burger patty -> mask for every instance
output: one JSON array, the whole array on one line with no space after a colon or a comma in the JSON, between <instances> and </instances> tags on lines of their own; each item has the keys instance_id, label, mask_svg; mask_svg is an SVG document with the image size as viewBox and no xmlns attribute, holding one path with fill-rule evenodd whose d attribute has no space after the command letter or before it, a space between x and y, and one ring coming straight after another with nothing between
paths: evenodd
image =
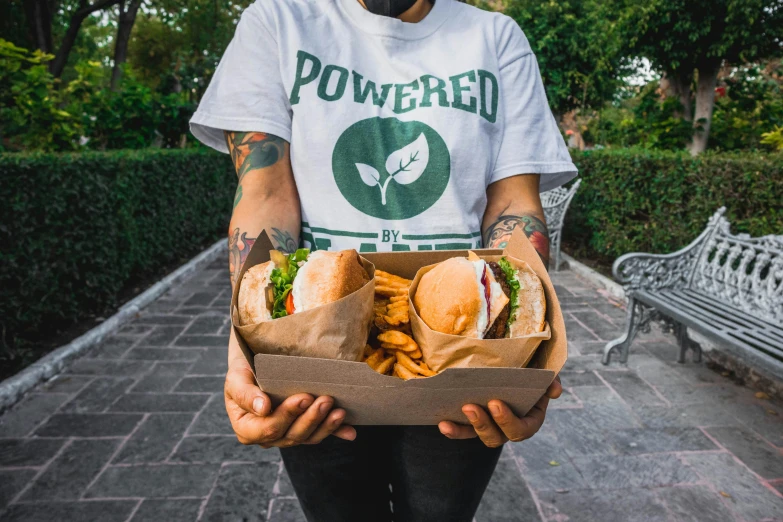
<instances>
[{"instance_id":1,"label":"burger patty","mask_svg":"<svg viewBox=\"0 0 783 522\"><path fill-rule=\"evenodd\" d=\"M499 339L505 337L510 308L509 304L506 304L490 328L489 328L484 336L485 339ZM505 274L497 262L489 262L488 265L492 271L496 280L500 285L506 297L510 298L511 294L511 289L506 279Z\"/></svg>"}]
</instances>

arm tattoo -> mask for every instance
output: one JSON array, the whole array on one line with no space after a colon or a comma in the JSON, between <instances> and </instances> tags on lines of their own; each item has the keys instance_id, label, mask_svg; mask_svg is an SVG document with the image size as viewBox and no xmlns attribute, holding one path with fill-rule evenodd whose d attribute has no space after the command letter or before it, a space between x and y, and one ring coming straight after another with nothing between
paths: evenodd
<instances>
[{"instance_id":1,"label":"arm tattoo","mask_svg":"<svg viewBox=\"0 0 783 522\"><path fill-rule=\"evenodd\" d=\"M549 236L547 227L545 223L536 217L531 215L502 215L498 220L488 227L484 233L484 243L486 248L505 248L512 235L514 229L520 224L524 232L546 265L548 264L549 256Z\"/></svg>"},{"instance_id":2,"label":"arm tattoo","mask_svg":"<svg viewBox=\"0 0 783 522\"><path fill-rule=\"evenodd\" d=\"M257 238L251 238L247 237L247 232L240 233L240 228L235 228L230 234L228 239L229 259L229 273L232 284L236 284L236 280L241 270L241 268Z\"/></svg>"},{"instance_id":3,"label":"arm tattoo","mask_svg":"<svg viewBox=\"0 0 783 522\"><path fill-rule=\"evenodd\" d=\"M225 132L227 143L240 183L245 175L250 171L272 166L285 156L285 140L274 135L257 132Z\"/></svg>"},{"instance_id":4,"label":"arm tattoo","mask_svg":"<svg viewBox=\"0 0 783 522\"><path fill-rule=\"evenodd\" d=\"M257 239L248 237L246 232L240 232L240 228L235 228L230 234L228 239L229 253L229 271L231 282L235 283L241 269L250 251ZM297 242L290 233L276 228L272 228L272 241L277 244L276 248L285 253L293 253L297 248Z\"/></svg>"},{"instance_id":5,"label":"arm tattoo","mask_svg":"<svg viewBox=\"0 0 783 522\"><path fill-rule=\"evenodd\" d=\"M272 228L272 235L271 239L277 244L276 248L282 252L291 254L296 250L298 245L297 242L290 233L276 228Z\"/></svg>"}]
</instances>

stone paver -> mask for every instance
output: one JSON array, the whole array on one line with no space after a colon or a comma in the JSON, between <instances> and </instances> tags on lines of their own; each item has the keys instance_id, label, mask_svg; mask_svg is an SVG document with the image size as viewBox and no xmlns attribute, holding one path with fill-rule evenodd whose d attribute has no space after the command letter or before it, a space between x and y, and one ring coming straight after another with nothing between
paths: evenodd
<instances>
[{"instance_id":1,"label":"stone paver","mask_svg":"<svg viewBox=\"0 0 783 522\"><path fill-rule=\"evenodd\" d=\"M136 319L50 381L41 385L0 418L0 519L4 521L73 520L85 521L214 520L305 521L277 451L239 445L224 412L222 385L226 367L228 289L222 258L146 308ZM675 338L656 329L636 339L628 365L601 366L600 354L605 342L622 332L625 309L567 270L553 276L566 318L570 358L561 376L567 394L551 404L546 424L533 440L507 445L474 521L478 522L567 521L730 521L783 520L783 404L756 398L753 392L696 363L677 364Z\"/></svg>"}]
</instances>

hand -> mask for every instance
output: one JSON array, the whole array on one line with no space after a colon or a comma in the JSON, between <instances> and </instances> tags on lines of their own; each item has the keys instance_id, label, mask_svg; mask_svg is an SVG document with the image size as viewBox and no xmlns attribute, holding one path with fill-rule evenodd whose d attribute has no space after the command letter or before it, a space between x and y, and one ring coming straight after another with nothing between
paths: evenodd
<instances>
[{"instance_id":1,"label":"hand","mask_svg":"<svg viewBox=\"0 0 783 522\"><path fill-rule=\"evenodd\" d=\"M356 432L352 426L342 425L346 414L343 409L332 409L334 402L331 397L321 396L314 400L312 396L304 393L290 396L273 411L270 398L258 388L253 373L232 332L229 344L229 365L224 388L226 409L232 426L240 443L247 445L258 444L265 448L274 447L288 447L300 444L317 444L331 434L346 440L355 440Z\"/></svg>"},{"instance_id":2,"label":"hand","mask_svg":"<svg viewBox=\"0 0 783 522\"><path fill-rule=\"evenodd\" d=\"M482 407L474 404L465 405L462 409L471 425L462 425L447 421L440 422L438 426L441 432L450 439L464 439L480 437L486 446L494 448L502 445L510 440L516 442L530 438L539 430L544 421L549 400L559 398L562 392L562 386L558 375L549 387L545 394L523 418L516 417L511 410L503 401L493 400L488 403L491 418Z\"/></svg>"}]
</instances>

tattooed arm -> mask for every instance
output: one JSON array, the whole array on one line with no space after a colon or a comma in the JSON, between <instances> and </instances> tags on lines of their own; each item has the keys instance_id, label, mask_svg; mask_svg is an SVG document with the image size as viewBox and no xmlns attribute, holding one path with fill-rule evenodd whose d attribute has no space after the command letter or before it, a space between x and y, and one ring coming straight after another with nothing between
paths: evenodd
<instances>
[{"instance_id":1,"label":"tattooed arm","mask_svg":"<svg viewBox=\"0 0 783 522\"><path fill-rule=\"evenodd\" d=\"M288 252L297 248L301 219L300 203L291 168L288 143L275 136L262 133L226 132L226 139L239 179L229 231L230 270L232 286L251 247L262 230L267 229L276 248ZM251 366L242 351L233 329L229 335L228 354L228 368L224 388L224 396L227 414L239 441L244 444L258 444L264 447L289 447L300 443L314 444L331 435L352 441L356 435L355 428L342 424L347 413L339 408L333 409L333 400L328 397L314 397L308 394L295 394L273 407L271 399L258 388Z\"/></svg>"},{"instance_id":2,"label":"tattooed arm","mask_svg":"<svg viewBox=\"0 0 783 522\"><path fill-rule=\"evenodd\" d=\"M487 205L482 224L484 244L485 248L504 248L516 227L521 227L541 257L545 266L548 266L549 256L549 236L539 194L539 175L520 175L503 179L490 185L487 190Z\"/></svg>"},{"instance_id":3,"label":"tattooed arm","mask_svg":"<svg viewBox=\"0 0 783 522\"><path fill-rule=\"evenodd\" d=\"M238 175L238 185L234 201L234 208L229 228L229 269L232 286L236 283L236 278L251 247L262 230L267 230L276 248L287 253L297 249L301 219L299 199L294 180L288 153L290 144L278 137L260 132L225 132L226 141Z\"/></svg>"}]
</instances>

